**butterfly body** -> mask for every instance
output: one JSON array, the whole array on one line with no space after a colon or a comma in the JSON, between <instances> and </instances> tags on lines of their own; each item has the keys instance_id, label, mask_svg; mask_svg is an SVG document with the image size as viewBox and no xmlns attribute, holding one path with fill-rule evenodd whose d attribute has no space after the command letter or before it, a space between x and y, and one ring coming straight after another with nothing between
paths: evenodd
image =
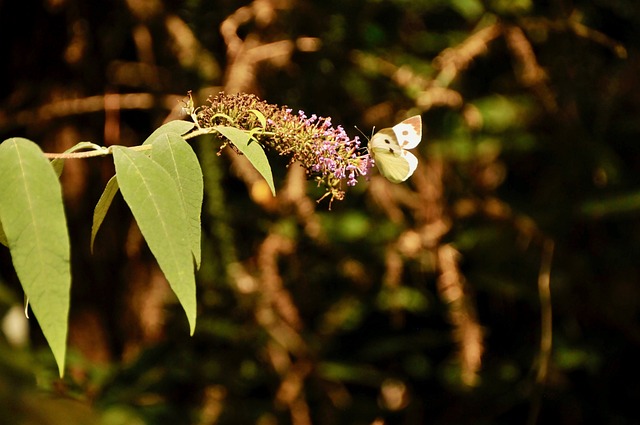
<instances>
[{"instance_id":1,"label":"butterfly body","mask_svg":"<svg viewBox=\"0 0 640 425\"><path fill-rule=\"evenodd\" d=\"M390 128L384 128L373 135L369 142L368 147L369 152L375 161L377 167L382 175L390 181L394 183L399 183L405 181L413 174L417 167L418 159L411 153L406 150L414 148L420 143L422 136L422 123L420 115L416 115L405 120Z\"/></svg>"}]
</instances>

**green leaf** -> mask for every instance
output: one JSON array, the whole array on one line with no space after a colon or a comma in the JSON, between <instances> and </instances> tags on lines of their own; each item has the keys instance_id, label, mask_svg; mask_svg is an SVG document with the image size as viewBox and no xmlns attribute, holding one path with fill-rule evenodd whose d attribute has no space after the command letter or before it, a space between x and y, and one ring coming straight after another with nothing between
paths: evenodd
<instances>
[{"instance_id":1,"label":"green leaf","mask_svg":"<svg viewBox=\"0 0 640 425\"><path fill-rule=\"evenodd\" d=\"M152 143L157 137L167 133L176 133L179 135L183 135L192 129L195 125L193 122L181 120L175 120L164 124L155 130L143 143L143 145Z\"/></svg>"},{"instance_id":2,"label":"green leaf","mask_svg":"<svg viewBox=\"0 0 640 425\"><path fill-rule=\"evenodd\" d=\"M61 158L55 158L57 159L53 159L50 163L55 173L58 178L62 175L64 164L65 159Z\"/></svg>"},{"instance_id":3,"label":"green leaf","mask_svg":"<svg viewBox=\"0 0 640 425\"><path fill-rule=\"evenodd\" d=\"M7 247L9 246L7 239L2 226L2 224L0 221L0 244L1 244Z\"/></svg>"},{"instance_id":4,"label":"green leaf","mask_svg":"<svg viewBox=\"0 0 640 425\"><path fill-rule=\"evenodd\" d=\"M72 147L64 151L64 153L73 153L78 151L87 149L92 150L101 150L107 153L107 148L100 146L88 141L78 143ZM64 164L65 160L64 158L56 158L51 161L51 164L58 177L60 177L63 171Z\"/></svg>"},{"instance_id":5,"label":"green leaf","mask_svg":"<svg viewBox=\"0 0 640 425\"><path fill-rule=\"evenodd\" d=\"M29 140L21 138L11 138L0 144L0 216L11 253L13 265L58 365L60 376L63 375L66 350L67 324L69 310L71 277L70 268L70 246L60 184L52 167L38 146Z\"/></svg>"},{"instance_id":6,"label":"green leaf","mask_svg":"<svg viewBox=\"0 0 640 425\"><path fill-rule=\"evenodd\" d=\"M200 268L201 254L201 211L203 200L203 176L197 156L189 144L177 133L166 133L151 141L153 145L151 158L168 172L174 180L179 192L188 222L190 246L195 260L196 268Z\"/></svg>"},{"instance_id":7,"label":"green leaf","mask_svg":"<svg viewBox=\"0 0 640 425\"><path fill-rule=\"evenodd\" d=\"M262 147L255 141L251 143L251 135L243 131L233 127L223 126L216 126L215 129L236 146L247 158L260 174L264 177L272 192L274 197L276 194L271 169L265 153Z\"/></svg>"},{"instance_id":8,"label":"green leaf","mask_svg":"<svg viewBox=\"0 0 640 425\"><path fill-rule=\"evenodd\" d=\"M119 146L112 146L118 184L125 200L129 206L150 249L187 315L192 335L195 329L196 311L196 296L193 258L188 239L189 227L184 210L181 206L181 198L175 183L169 173L145 154Z\"/></svg>"},{"instance_id":9,"label":"green leaf","mask_svg":"<svg viewBox=\"0 0 640 425\"><path fill-rule=\"evenodd\" d=\"M256 116L260 123L263 131L266 127L266 123L267 123L265 115L260 111L255 109L252 109L248 111L251 112Z\"/></svg>"},{"instance_id":10,"label":"green leaf","mask_svg":"<svg viewBox=\"0 0 640 425\"><path fill-rule=\"evenodd\" d=\"M90 246L91 252L93 252L93 249L95 238L112 202L119 189L118 182L116 176L113 176L108 182L94 209Z\"/></svg>"}]
</instances>

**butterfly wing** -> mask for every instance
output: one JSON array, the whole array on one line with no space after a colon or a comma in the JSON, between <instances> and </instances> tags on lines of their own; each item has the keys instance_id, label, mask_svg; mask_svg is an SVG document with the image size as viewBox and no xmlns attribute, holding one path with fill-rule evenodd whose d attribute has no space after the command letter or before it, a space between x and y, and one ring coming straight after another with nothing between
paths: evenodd
<instances>
[{"instance_id":1,"label":"butterfly wing","mask_svg":"<svg viewBox=\"0 0 640 425\"><path fill-rule=\"evenodd\" d=\"M422 136L422 123L420 115L415 115L395 125L392 129L401 148L406 149L411 149L416 147L421 142Z\"/></svg>"},{"instance_id":2,"label":"butterfly wing","mask_svg":"<svg viewBox=\"0 0 640 425\"><path fill-rule=\"evenodd\" d=\"M405 180L409 178L415 171L417 169L418 161L417 157L413 154L409 152L404 151L402 157L408 162L409 166L409 171L406 177L405 176Z\"/></svg>"},{"instance_id":3,"label":"butterfly wing","mask_svg":"<svg viewBox=\"0 0 640 425\"><path fill-rule=\"evenodd\" d=\"M374 149L381 151L385 150L393 154L399 154L402 150L399 144L397 136L392 128L384 128L373 135L369 142L369 150L371 151Z\"/></svg>"},{"instance_id":4,"label":"butterfly wing","mask_svg":"<svg viewBox=\"0 0 640 425\"><path fill-rule=\"evenodd\" d=\"M394 183L399 183L405 181L413 174L417 167L418 160L413 154L404 150L415 147L420 143L422 134L421 116L417 115L398 124L392 128L385 128L374 134L369 143L369 151L376 162L376 165L382 175L390 181Z\"/></svg>"},{"instance_id":5,"label":"butterfly wing","mask_svg":"<svg viewBox=\"0 0 640 425\"><path fill-rule=\"evenodd\" d=\"M376 166L381 174L390 181L394 183L399 183L406 180L411 174L411 165L404 155L400 154L395 154L385 150L374 148L373 150L373 154Z\"/></svg>"}]
</instances>

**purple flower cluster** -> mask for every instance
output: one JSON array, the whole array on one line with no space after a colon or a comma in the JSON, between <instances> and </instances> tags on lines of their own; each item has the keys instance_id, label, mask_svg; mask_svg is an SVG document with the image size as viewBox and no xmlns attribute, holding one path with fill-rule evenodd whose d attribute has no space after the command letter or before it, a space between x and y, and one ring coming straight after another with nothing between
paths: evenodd
<instances>
[{"instance_id":1,"label":"purple flower cluster","mask_svg":"<svg viewBox=\"0 0 640 425\"><path fill-rule=\"evenodd\" d=\"M299 111L298 116L305 126L314 129L312 139L312 147L316 157L316 162L311 166L311 171L324 176L331 175L339 180L348 179L347 186L356 186L358 175L367 175L371 167L368 154L358 155L360 148L360 141L358 136L351 140L342 126L332 127L331 118L318 117L314 114L307 118L303 111Z\"/></svg>"},{"instance_id":2,"label":"purple flower cluster","mask_svg":"<svg viewBox=\"0 0 640 425\"><path fill-rule=\"evenodd\" d=\"M240 129L251 131L263 146L290 158L291 162L297 162L307 170L308 175L327 188L327 194L333 199L343 199L344 193L342 188L345 181L347 186L355 186L359 175L367 176L374 163L366 150L361 148L359 137L351 139L342 126L332 127L331 118L319 117L313 113L309 118L302 110L294 114L292 109L266 103L253 95L245 94L228 95L221 93L209 100L211 105L200 109L198 119L201 127L210 127L220 124L229 125L228 119ZM261 126L253 111L259 111L266 119L266 127L260 131L254 131Z\"/></svg>"}]
</instances>

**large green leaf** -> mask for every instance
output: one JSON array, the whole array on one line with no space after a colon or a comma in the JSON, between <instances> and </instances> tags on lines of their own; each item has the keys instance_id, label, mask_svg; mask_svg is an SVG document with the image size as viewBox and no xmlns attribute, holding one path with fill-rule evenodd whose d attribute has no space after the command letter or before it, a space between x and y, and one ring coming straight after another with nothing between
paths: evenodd
<instances>
[{"instance_id":1,"label":"large green leaf","mask_svg":"<svg viewBox=\"0 0 640 425\"><path fill-rule=\"evenodd\" d=\"M14 267L31 305L32 309L51 348L58 365L60 376L64 371L71 279L70 266L70 246L60 184L52 167L36 144L24 138L11 138L0 144L0 217L10 250Z\"/></svg>"},{"instance_id":2,"label":"large green leaf","mask_svg":"<svg viewBox=\"0 0 640 425\"><path fill-rule=\"evenodd\" d=\"M120 189L115 175L108 182L94 210L90 247L92 251L94 244L96 235L106 215L116 193ZM174 120L163 125L157 129L145 140L143 144L150 144L157 138L165 134L183 134L195 127L193 122L178 120ZM73 147L80 149L87 148L81 143ZM199 263L200 255L198 255L198 267ZM198 212L198 221L201 215Z\"/></svg>"},{"instance_id":3,"label":"large green leaf","mask_svg":"<svg viewBox=\"0 0 640 425\"><path fill-rule=\"evenodd\" d=\"M272 192L273 196L275 196L275 190L271 168L263 148L256 142L252 140L251 135L246 132L233 127L223 126L216 126L215 129L221 133L226 138L232 142L247 158L260 174L264 177Z\"/></svg>"},{"instance_id":4,"label":"large green leaf","mask_svg":"<svg viewBox=\"0 0 640 425\"><path fill-rule=\"evenodd\" d=\"M143 153L118 146L112 146L117 178L123 197L129 206L148 245L184 310L189 322L191 334L194 332L196 316L196 299L193 257L189 244L189 227L184 210L181 206L182 201L174 180L166 170Z\"/></svg>"},{"instance_id":5,"label":"large green leaf","mask_svg":"<svg viewBox=\"0 0 640 425\"><path fill-rule=\"evenodd\" d=\"M94 209L93 220L92 225L90 247L91 251L93 252L94 241L98 231L119 188L116 176L113 176L108 182Z\"/></svg>"},{"instance_id":6,"label":"large green leaf","mask_svg":"<svg viewBox=\"0 0 640 425\"><path fill-rule=\"evenodd\" d=\"M195 124L193 122L181 120L175 120L164 124L155 130L143 143L143 145L152 143L158 136L169 133L177 133L178 135L182 135L186 133L193 128Z\"/></svg>"},{"instance_id":7,"label":"large green leaf","mask_svg":"<svg viewBox=\"0 0 640 425\"><path fill-rule=\"evenodd\" d=\"M152 140L153 147L151 157L154 161L162 166L171 176L174 180L178 189L186 215L189 227L189 233L190 245L197 268L200 268L201 252L201 211L203 200L203 176L197 156L189 144L177 133L165 133Z\"/></svg>"}]
</instances>

